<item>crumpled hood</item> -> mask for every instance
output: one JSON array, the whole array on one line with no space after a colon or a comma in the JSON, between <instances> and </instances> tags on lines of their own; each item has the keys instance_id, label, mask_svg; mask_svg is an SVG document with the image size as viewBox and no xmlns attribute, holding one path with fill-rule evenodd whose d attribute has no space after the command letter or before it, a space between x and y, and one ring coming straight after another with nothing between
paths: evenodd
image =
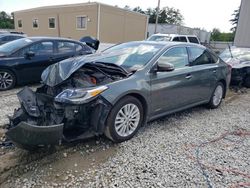
<instances>
[{"instance_id":1,"label":"crumpled hood","mask_svg":"<svg viewBox=\"0 0 250 188\"><path fill-rule=\"evenodd\" d=\"M250 67L250 61L238 60L240 59L234 58L230 58L225 61L225 62L231 65L233 69L234 68L237 68Z\"/></svg>"},{"instance_id":2,"label":"crumpled hood","mask_svg":"<svg viewBox=\"0 0 250 188\"><path fill-rule=\"evenodd\" d=\"M117 55L117 53L111 53L107 54L103 53L96 53L98 54L93 54L89 55L81 56L76 57L67 59L52 65L51 65L44 70L41 77L43 83L51 87L53 87L59 84L70 77L70 76L84 65L87 63L90 63L95 62L104 58L111 57L115 55Z\"/></svg>"}]
</instances>

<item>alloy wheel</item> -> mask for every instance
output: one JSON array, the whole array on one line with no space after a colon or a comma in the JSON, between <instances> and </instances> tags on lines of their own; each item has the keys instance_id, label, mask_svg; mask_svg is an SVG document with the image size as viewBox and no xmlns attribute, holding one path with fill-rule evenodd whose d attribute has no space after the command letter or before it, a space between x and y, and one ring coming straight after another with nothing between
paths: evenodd
<instances>
[{"instance_id":1,"label":"alloy wheel","mask_svg":"<svg viewBox=\"0 0 250 188\"><path fill-rule=\"evenodd\" d=\"M126 137L134 133L134 132L137 128L141 117L139 107L134 104L131 103L124 105L118 112L115 119L115 129L118 135L122 137Z\"/></svg>"},{"instance_id":2,"label":"alloy wheel","mask_svg":"<svg viewBox=\"0 0 250 188\"><path fill-rule=\"evenodd\" d=\"M14 80L13 76L9 73L4 71L1 71L0 74L0 90L5 90L10 88L13 84Z\"/></svg>"},{"instance_id":3,"label":"alloy wheel","mask_svg":"<svg viewBox=\"0 0 250 188\"><path fill-rule=\"evenodd\" d=\"M214 92L213 99L213 103L215 106L219 105L223 97L223 90L222 85L218 85L215 90Z\"/></svg>"}]
</instances>

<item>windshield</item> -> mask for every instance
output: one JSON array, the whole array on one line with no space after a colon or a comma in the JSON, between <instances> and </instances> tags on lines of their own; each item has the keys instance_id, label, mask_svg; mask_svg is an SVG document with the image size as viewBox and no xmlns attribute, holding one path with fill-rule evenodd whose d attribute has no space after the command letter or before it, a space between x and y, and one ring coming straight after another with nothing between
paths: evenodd
<instances>
[{"instance_id":1,"label":"windshield","mask_svg":"<svg viewBox=\"0 0 250 188\"><path fill-rule=\"evenodd\" d=\"M224 61L228 61L233 58L238 59L242 61L250 61L250 48L238 48L232 47L231 50L231 54L229 48L228 48L225 50L220 54L220 58L224 60Z\"/></svg>"},{"instance_id":2,"label":"windshield","mask_svg":"<svg viewBox=\"0 0 250 188\"><path fill-rule=\"evenodd\" d=\"M0 52L3 53L11 54L11 53L16 51L17 50L33 42L32 41L32 40L26 38L22 38L22 39L15 40L7 43L1 46L0 47Z\"/></svg>"},{"instance_id":3,"label":"windshield","mask_svg":"<svg viewBox=\"0 0 250 188\"><path fill-rule=\"evenodd\" d=\"M125 43L110 48L104 51L103 52L103 58L98 58L98 61L106 63L112 63L120 66L127 69L133 70L137 70L141 68L149 62L154 56L163 46L163 45L154 44L136 43Z\"/></svg>"},{"instance_id":4,"label":"windshield","mask_svg":"<svg viewBox=\"0 0 250 188\"><path fill-rule=\"evenodd\" d=\"M170 41L170 37L168 36L167 36L153 35L146 40L151 41Z\"/></svg>"}]
</instances>

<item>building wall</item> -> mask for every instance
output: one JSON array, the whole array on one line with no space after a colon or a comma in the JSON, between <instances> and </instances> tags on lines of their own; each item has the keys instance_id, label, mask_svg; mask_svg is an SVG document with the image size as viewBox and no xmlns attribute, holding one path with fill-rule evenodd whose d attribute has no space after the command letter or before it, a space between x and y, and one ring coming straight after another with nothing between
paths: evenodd
<instances>
[{"instance_id":1,"label":"building wall","mask_svg":"<svg viewBox=\"0 0 250 188\"><path fill-rule=\"evenodd\" d=\"M104 5L101 5L100 10L100 40L103 42L117 43L136 40L144 40L146 35L147 25L147 16L132 12L121 9L117 9L117 8Z\"/></svg>"},{"instance_id":2,"label":"building wall","mask_svg":"<svg viewBox=\"0 0 250 188\"><path fill-rule=\"evenodd\" d=\"M242 0L240 9L240 13L237 28L234 43L235 46L244 47L250 47L250 10L250 0Z\"/></svg>"},{"instance_id":3,"label":"building wall","mask_svg":"<svg viewBox=\"0 0 250 188\"><path fill-rule=\"evenodd\" d=\"M72 38L78 40L83 36L90 35L96 37L97 35L96 31L97 25L97 4L92 4L88 5L65 6L59 7L47 7L28 10L20 11L14 13L15 21L15 27L17 31L21 31L25 33L29 36L56 36L61 37ZM84 15L88 16L87 26L86 30L80 30L76 29L76 16ZM49 17L56 17L56 29L49 29L48 21ZM32 23L34 18L37 18L39 26L38 28L33 28ZM20 18L22 21L22 28L18 28L18 23L17 23Z\"/></svg>"},{"instance_id":4,"label":"building wall","mask_svg":"<svg viewBox=\"0 0 250 188\"><path fill-rule=\"evenodd\" d=\"M30 36L56 36L76 39L77 40L84 36L91 36L99 38L101 42L112 43L116 43L129 41L136 40L141 40L145 39L145 35L147 26L147 16L145 15L106 5L97 3L85 3L83 4L67 5L63 6L63 5L58 6L42 7L28 10L18 11L14 13L15 23L15 27L17 31L23 32ZM87 28L82 30L76 28L76 16L87 16ZM56 29L50 29L48 21L49 17L56 17ZM32 22L34 18L38 19L39 28L32 28ZM18 28L18 21L20 18L22 21L22 28ZM101 14L98 16L99 12Z\"/></svg>"}]
</instances>

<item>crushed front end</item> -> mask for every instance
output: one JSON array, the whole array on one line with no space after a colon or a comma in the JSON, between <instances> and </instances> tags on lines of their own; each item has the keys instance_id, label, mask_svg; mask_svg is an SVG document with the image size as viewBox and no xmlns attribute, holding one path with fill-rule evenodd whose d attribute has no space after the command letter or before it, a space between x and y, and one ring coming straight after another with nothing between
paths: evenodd
<instances>
[{"instance_id":1,"label":"crushed front end","mask_svg":"<svg viewBox=\"0 0 250 188\"><path fill-rule=\"evenodd\" d=\"M17 94L21 105L19 109L15 110L14 115L10 119L9 129L6 134L7 138L11 140L15 144L20 147L26 149L32 149L37 147L41 147L60 144L62 142L69 142L81 139L92 137L96 135L100 135L103 133L106 119L111 108L111 105L103 98L99 96L89 102L82 104L71 104L56 102L52 96L43 93L39 93L39 88L36 93L26 87Z\"/></svg>"}]
</instances>

